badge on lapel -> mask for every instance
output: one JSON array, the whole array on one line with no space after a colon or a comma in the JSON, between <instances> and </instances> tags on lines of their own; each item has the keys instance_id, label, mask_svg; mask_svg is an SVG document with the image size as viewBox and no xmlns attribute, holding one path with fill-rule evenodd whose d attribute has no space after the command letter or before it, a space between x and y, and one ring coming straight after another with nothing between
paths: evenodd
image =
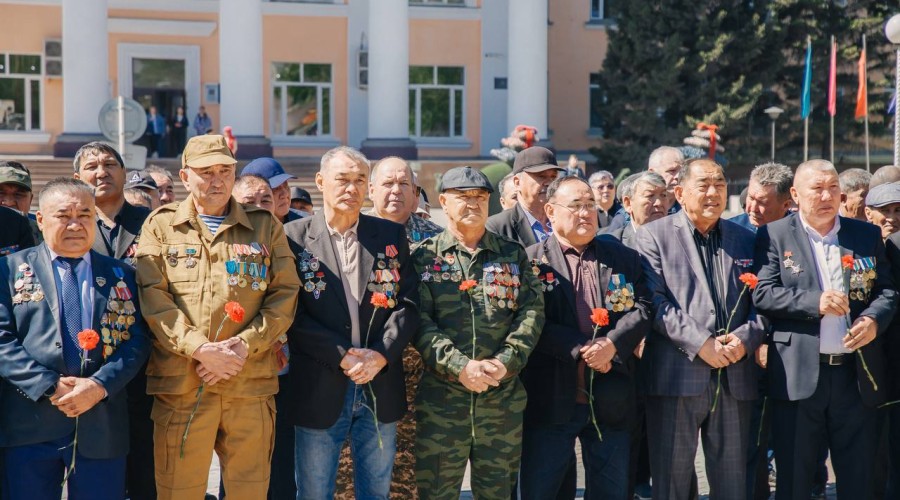
<instances>
[{"instance_id":1,"label":"badge on lapel","mask_svg":"<svg viewBox=\"0 0 900 500\"><path fill-rule=\"evenodd\" d=\"M745 268L752 268L753 266L754 260L752 259L735 259L734 262L738 267Z\"/></svg>"},{"instance_id":2,"label":"badge on lapel","mask_svg":"<svg viewBox=\"0 0 900 500\"><path fill-rule=\"evenodd\" d=\"M793 276L798 276L804 270L792 260L793 251L785 251L784 254L785 260L783 261L783 265L785 269L790 269Z\"/></svg>"},{"instance_id":3,"label":"badge on lapel","mask_svg":"<svg viewBox=\"0 0 900 500\"><path fill-rule=\"evenodd\" d=\"M307 250L298 254L298 264L301 270L300 275L302 288L305 292L313 294L314 299L318 300L321 296L321 292L326 289L326 284L324 280L325 272L319 271L320 267L318 259L311 253Z\"/></svg>"},{"instance_id":4,"label":"badge on lapel","mask_svg":"<svg viewBox=\"0 0 900 500\"><path fill-rule=\"evenodd\" d=\"M611 274L609 284L605 299L605 305L608 310L615 312L624 312L629 311L635 306L633 284L628 283L624 274Z\"/></svg>"},{"instance_id":5,"label":"badge on lapel","mask_svg":"<svg viewBox=\"0 0 900 500\"><path fill-rule=\"evenodd\" d=\"M22 262L18 267L14 277L14 286L15 294L12 298L13 304L22 304L28 302L39 302L45 298L40 283L36 282L33 271L28 264Z\"/></svg>"},{"instance_id":6,"label":"badge on lapel","mask_svg":"<svg viewBox=\"0 0 900 500\"><path fill-rule=\"evenodd\" d=\"M538 278L541 284L542 293L543 292L551 291L560 284L553 272L541 273L540 265L540 261L536 259L532 259L530 262L532 271Z\"/></svg>"},{"instance_id":7,"label":"badge on lapel","mask_svg":"<svg viewBox=\"0 0 900 500\"><path fill-rule=\"evenodd\" d=\"M383 253L377 253L376 269L371 271L367 286L367 290L373 293L382 293L386 298L386 303L381 305L381 307L394 308L397 304L396 297L399 291L400 274L399 273L400 263L395 257L399 254L395 245L388 245Z\"/></svg>"}]
</instances>

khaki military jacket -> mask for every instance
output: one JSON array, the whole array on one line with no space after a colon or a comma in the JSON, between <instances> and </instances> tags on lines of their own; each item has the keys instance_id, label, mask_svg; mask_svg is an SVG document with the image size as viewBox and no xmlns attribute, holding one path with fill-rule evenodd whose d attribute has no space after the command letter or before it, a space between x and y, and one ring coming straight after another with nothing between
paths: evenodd
<instances>
[{"instance_id":1,"label":"khaki military jacket","mask_svg":"<svg viewBox=\"0 0 900 500\"><path fill-rule=\"evenodd\" d=\"M235 377L208 387L209 391L239 397L270 395L278 391L276 358L271 346L287 330L294 318L300 284L294 261L281 224L269 212L231 200L228 214L214 237L199 218L193 198L189 196L186 201L160 207L145 221L136 255L136 267L141 307L154 338L147 374L147 393L152 394L184 394L197 389L201 381L196 372L197 362L190 357L199 346L214 339L224 316L224 305L235 300L246 310L241 324L226 320L218 341L237 336L247 342L249 356L241 372Z\"/></svg>"}]
</instances>

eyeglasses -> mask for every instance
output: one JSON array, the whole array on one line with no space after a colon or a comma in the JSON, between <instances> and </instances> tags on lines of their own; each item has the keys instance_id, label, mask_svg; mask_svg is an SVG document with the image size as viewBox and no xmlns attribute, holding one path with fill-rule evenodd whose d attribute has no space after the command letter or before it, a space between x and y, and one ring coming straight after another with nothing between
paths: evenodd
<instances>
[{"instance_id":1,"label":"eyeglasses","mask_svg":"<svg viewBox=\"0 0 900 500\"><path fill-rule=\"evenodd\" d=\"M574 214L585 213L591 213L597 211L596 205L592 204L563 205L555 203L550 204L564 208L570 212Z\"/></svg>"},{"instance_id":2,"label":"eyeglasses","mask_svg":"<svg viewBox=\"0 0 900 500\"><path fill-rule=\"evenodd\" d=\"M603 189L614 189L615 185L611 183L609 184L596 184L594 185L594 189L602 190Z\"/></svg>"}]
</instances>

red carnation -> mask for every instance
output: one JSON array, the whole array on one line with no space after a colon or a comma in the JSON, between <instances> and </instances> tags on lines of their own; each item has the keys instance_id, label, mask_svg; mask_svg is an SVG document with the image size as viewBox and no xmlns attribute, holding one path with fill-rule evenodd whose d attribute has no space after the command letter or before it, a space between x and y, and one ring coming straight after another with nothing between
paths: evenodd
<instances>
[{"instance_id":1,"label":"red carnation","mask_svg":"<svg viewBox=\"0 0 900 500\"><path fill-rule=\"evenodd\" d=\"M841 261L843 268L847 269L851 269L853 267L854 263L854 259L852 255L844 255L841 259Z\"/></svg>"},{"instance_id":2,"label":"red carnation","mask_svg":"<svg viewBox=\"0 0 900 500\"><path fill-rule=\"evenodd\" d=\"M755 274L751 273L744 273L739 276L739 280L750 289L753 290L758 284L758 278Z\"/></svg>"},{"instance_id":3,"label":"red carnation","mask_svg":"<svg viewBox=\"0 0 900 500\"><path fill-rule=\"evenodd\" d=\"M609 313L607 309L603 308L593 308L591 316L591 320L594 325L602 327L609 325Z\"/></svg>"},{"instance_id":4,"label":"red carnation","mask_svg":"<svg viewBox=\"0 0 900 500\"><path fill-rule=\"evenodd\" d=\"M459 286L459 290L462 291L468 291L478 285L476 280L464 280Z\"/></svg>"},{"instance_id":5,"label":"red carnation","mask_svg":"<svg viewBox=\"0 0 900 500\"><path fill-rule=\"evenodd\" d=\"M388 300L387 296L383 293L373 293L370 303L376 308L389 308Z\"/></svg>"},{"instance_id":6,"label":"red carnation","mask_svg":"<svg viewBox=\"0 0 900 500\"><path fill-rule=\"evenodd\" d=\"M239 303L234 301L229 301L231 302L226 303L224 309L227 316L234 322L239 323L244 320L245 310Z\"/></svg>"},{"instance_id":7,"label":"red carnation","mask_svg":"<svg viewBox=\"0 0 900 500\"><path fill-rule=\"evenodd\" d=\"M97 332L91 329L81 330L77 335L78 343L81 349L86 351L90 351L94 349L98 344L100 340L100 337Z\"/></svg>"}]
</instances>

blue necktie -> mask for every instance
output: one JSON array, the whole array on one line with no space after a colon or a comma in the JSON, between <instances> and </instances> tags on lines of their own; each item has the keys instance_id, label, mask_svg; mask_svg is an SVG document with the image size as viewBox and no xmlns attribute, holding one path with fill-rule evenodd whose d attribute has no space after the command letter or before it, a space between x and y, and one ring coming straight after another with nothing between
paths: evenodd
<instances>
[{"instance_id":1,"label":"blue necktie","mask_svg":"<svg viewBox=\"0 0 900 500\"><path fill-rule=\"evenodd\" d=\"M80 376L81 366L81 350L79 346L77 337L82 328L80 289L75 269L82 258L75 258L57 257L57 260L63 269L61 306L62 305L62 330L63 353L67 375Z\"/></svg>"}]
</instances>

